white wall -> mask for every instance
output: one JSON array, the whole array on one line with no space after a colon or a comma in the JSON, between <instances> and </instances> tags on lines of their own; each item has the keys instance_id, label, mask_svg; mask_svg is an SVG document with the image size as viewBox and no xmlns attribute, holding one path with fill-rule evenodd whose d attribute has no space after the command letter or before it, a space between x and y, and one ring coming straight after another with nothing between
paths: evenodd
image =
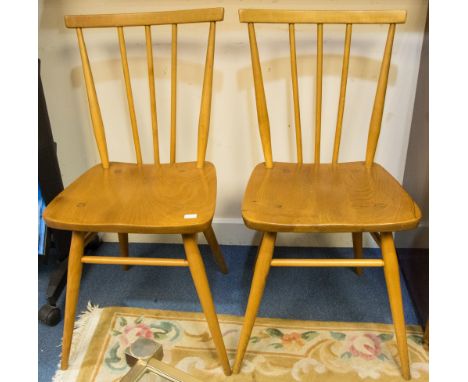
<instances>
[{"instance_id":1,"label":"white wall","mask_svg":"<svg viewBox=\"0 0 468 382\"><path fill-rule=\"evenodd\" d=\"M225 8L225 20L217 25L211 128L207 156L217 167L218 181L218 196L214 227L222 244L250 244L256 235L243 227L240 211L242 197L251 169L263 158L258 131L246 24L238 23L237 8L326 9L406 9L408 13L407 23L397 27L381 136L376 159L401 182L403 177L413 109L427 6L427 0L383 0L291 1L276 0L264 1L150 1L133 0L97 1L44 0L40 5L39 20L39 56L42 61L42 78L63 178L66 185L99 160L92 133L75 32L64 27L63 15L70 14L132 12L221 6ZM387 26L354 26L340 161L363 160L373 98L387 31ZM114 29L86 30L85 34L108 140L110 159L116 161L135 161L116 33ZM269 110L275 160L295 161L295 144L287 26L258 26L257 33ZM196 155L196 130L208 26L187 25L179 27L178 106L177 158L181 161L195 160ZM331 161L339 89L345 26L324 26L324 68L322 126L322 161ZM298 25L296 31L304 153L304 161L311 161L313 154L315 63L315 27ZM126 37L144 161L151 163L152 157L150 116L143 28L127 28ZM170 27L153 27L158 115L162 159L168 160L169 150L170 86ZM278 245L351 246L350 235L296 235L280 235ZM178 237L135 236L132 240L155 241L179 241ZM116 240L114 235L104 235L107 240Z\"/></svg>"},{"instance_id":2,"label":"white wall","mask_svg":"<svg viewBox=\"0 0 468 382\"><path fill-rule=\"evenodd\" d=\"M395 236L395 240L397 247L406 248L429 248L429 20L427 20L422 48L419 72L413 115L411 131L408 146L403 185L412 196L422 211L422 219L417 229L409 231L404 231Z\"/></svg>"}]
</instances>

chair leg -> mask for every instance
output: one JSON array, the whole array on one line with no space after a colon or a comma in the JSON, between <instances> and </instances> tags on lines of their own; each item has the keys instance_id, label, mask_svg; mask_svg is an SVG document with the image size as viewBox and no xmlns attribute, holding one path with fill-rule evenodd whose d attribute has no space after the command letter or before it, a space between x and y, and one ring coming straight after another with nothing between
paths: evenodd
<instances>
[{"instance_id":1,"label":"chair leg","mask_svg":"<svg viewBox=\"0 0 468 382\"><path fill-rule=\"evenodd\" d=\"M384 271L387 287L390 304L395 331L403 378L407 380L411 379L409 359L404 314L402 299L398 261L394 244L392 233L387 232L381 234L381 242L382 254L384 262Z\"/></svg>"},{"instance_id":2,"label":"chair leg","mask_svg":"<svg viewBox=\"0 0 468 382\"><path fill-rule=\"evenodd\" d=\"M353 232L352 235L354 253L354 257L357 259L361 259L363 258L362 237L363 237L362 232ZM356 266L355 271L357 275L361 276L363 272L362 267L357 267Z\"/></svg>"},{"instance_id":3,"label":"chair leg","mask_svg":"<svg viewBox=\"0 0 468 382\"><path fill-rule=\"evenodd\" d=\"M128 238L128 234L126 233L118 233L119 246L120 250L120 256L124 257L128 257L129 255ZM122 267L126 272L129 268L129 265L122 265Z\"/></svg>"},{"instance_id":4,"label":"chair leg","mask_svg":"<svg viewBox=\"0 0 468 382\"><path fill-rule=\"evenodd\" d=\"M73 333L75 317L82 271L82 266L81 259L84 249L84 241L85 233L81 232L73 232L72 235L70 250L69 254L67 280L65 308L64 329L62 343L62 350L61 369L65 371L68 367L68 364Z\"/></svg>"},{"instance_id":5,"label":"chair leg","mask_svg":"<svg viewBox=\"0 0 468 382\"><path fill-rule=\"evenodd\" d=\"M210 227L203 232L204 235L210 247L215 261L220 269L222 273L226 274L228 273L228 269L223 256L219 245L212 227L210 224Z\"/></svg>"},{"instance_id":6,"label":"chair leg","mask_svg":"<svg viewBox=\"0 0 468 382\"><path fill-rule=\"evenodd\" d=\"M274 249L276 237L276 233L265 232L259 250L254 272L253 278L247 306L243 326L241 332L234 365L233 372L235 374L239 373L241 366L255 321L258 310L264 290Z\"/></svg>"},{"instance_id":7,"label":"chair leg","mask_svg":"<svg viewBox=\"0 0 468 382\"><path fill-rule=\"evenodd\" d=\"M231 370L219 324L216 313L203 261L200 254L196 239L196 235L192 234L182 234L186 256L189 264L189 268L194 282L195 287L213 339L214 344L221 362L225 375L231 375Z\"/></svg>"}]
</instances>

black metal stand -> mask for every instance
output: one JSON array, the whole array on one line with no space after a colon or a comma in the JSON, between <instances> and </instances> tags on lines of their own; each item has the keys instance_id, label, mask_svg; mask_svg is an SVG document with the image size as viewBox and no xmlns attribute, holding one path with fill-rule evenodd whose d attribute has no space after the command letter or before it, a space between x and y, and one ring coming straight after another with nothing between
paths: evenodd
<instances>
[{"instance_id":1,"label":"black metal stand","mask_svg":"<svg viewBox=\"0 0 468 382\"><path fill-rule=\"evenodd\" d=\"M57 302L65 287L67 279L68 255L65 258L61 260L57 267L51 275L47 289L47 303L40 308L38 315L40 321L49 326L55 326L61 321L61 313L60 308L57 307ZM101 243L99 238L96 234L93 239L88 243L85 249L86 252L90 252L96 250Z\"/></svg>"},{"instance_id":2,"label":"black metal stand","mask_svg":"<svg viewBox=\"0 0 468 382\"><path fill-rule=\"evenodd\" d=\"M47 205L64 189L56 152L56 146L53 137L40 75L40 62L39 60L38 101L38 179L42 194ZM47 303L39 311L39 320L47 325L53 326L60 322L61 317L60 310L56 305L57 301L61 294L66 284L66 280L68 259L71 237L71 233L67 231L55 230L48 229L46 247L45 261L48 261L48 250L50 241L54 247L60 261L56 270L52 273L47 290ZM88 247L92 246L96 247L100 244L96 234L96 237L89 243Z\"/></svg>"}]
</instances>

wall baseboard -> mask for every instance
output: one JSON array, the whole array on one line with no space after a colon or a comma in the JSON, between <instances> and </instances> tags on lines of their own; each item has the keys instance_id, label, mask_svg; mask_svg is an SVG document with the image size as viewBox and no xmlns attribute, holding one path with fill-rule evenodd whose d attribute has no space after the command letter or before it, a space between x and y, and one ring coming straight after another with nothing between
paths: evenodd
<instances>
[{"instance_id":1,"label":"wall baseboard","mask_svg":"<svg viewBox=\"0 0 468 382\"><path fill-rule=\"evenodd\" d=\"M248 229L241 218L215 218L213 221L213 228L220 244L231 245L258 245L261 236L259 232ZM352 242L351 235L347 233L337 233L333 234L325 233L309 233L305 234L291 233L279 233L277 240L277 246L316 247L352 247ZM182 243L181 235L175 235L129 234L129 241L136 243ZM369 234L365 234L363 238L363 246L367 248L376 248L377 246ZM104 233L102 239L106 242L117 242L117 234ZM419 231L414 235L421 236L420 230L428 230L428 227L420 227L413 231ZM206 245L206 241L203 235L199 235L199 242ZM404 240L401 244L407 244L408 240ZM405 245L399 245L399 247L408 247Z\"/></svg>"}]
</instances>

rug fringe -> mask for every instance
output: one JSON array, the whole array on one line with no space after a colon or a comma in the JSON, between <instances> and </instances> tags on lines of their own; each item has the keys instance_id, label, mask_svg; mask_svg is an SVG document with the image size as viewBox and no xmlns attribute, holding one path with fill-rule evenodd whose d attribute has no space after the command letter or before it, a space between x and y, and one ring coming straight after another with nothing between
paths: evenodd
<instances>
[{"instance_id":1,"label":"rug fringe","mask_svg":"<svg viewBox=\"0 0 468 382\"><path fill-rule=\"evenodd\" d=\"M89 300L87 304L86 310L82 311L77 320L75 320L73 335L73 339L70 351L71 356L80 342L83 331L90 319L99 314L102 310L98 304L94 305ZM56 372L52 379L52 382L61 382L65 379L63 379L68 372L68 370L61 370L59 361ZM61 347L63 343L62 342L57 346ZM62 353L60 353L61 358Z\"/></svg>"}]
</instances>

